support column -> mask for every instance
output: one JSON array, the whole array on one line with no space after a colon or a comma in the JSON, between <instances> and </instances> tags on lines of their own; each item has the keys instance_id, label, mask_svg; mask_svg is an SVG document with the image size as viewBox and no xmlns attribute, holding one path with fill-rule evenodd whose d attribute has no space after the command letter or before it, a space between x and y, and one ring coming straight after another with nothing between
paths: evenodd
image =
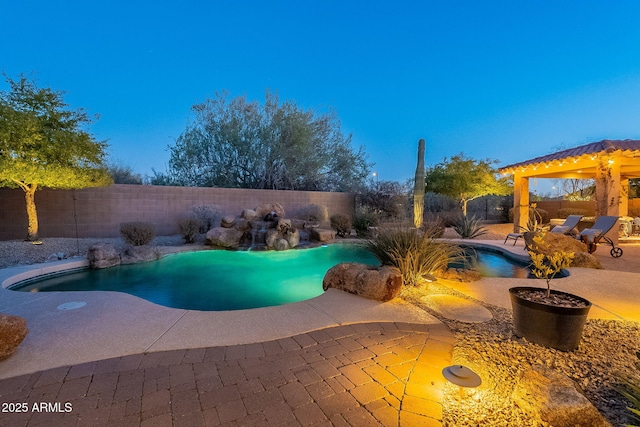
<instances>
[{"instance_id":1,"label":"support column","mask_svg":"<svg viewBox=\"0 0 640 427\"><path fill-rule=\"evenodd\" d=\"M525 228L529 220L529 179L523 177L516 173L514 176L514 232L519 232L523 229L521 227Z\"/></svg>"},{"instance_id":2,"label":"support column","mask_svg":"<svg viewBox=\"0 0 640 427\"><path fill-rule=\"evenodd\" d=\"M622 189L620 171L620 158L606 157L601 160L596 169L596 190L597 212L597 216L620 216L620 206L622 202ZM616 245L618 241L619 231L619 223L618 221L611 231L606 234Z\"/></svg>"}]
</instances>

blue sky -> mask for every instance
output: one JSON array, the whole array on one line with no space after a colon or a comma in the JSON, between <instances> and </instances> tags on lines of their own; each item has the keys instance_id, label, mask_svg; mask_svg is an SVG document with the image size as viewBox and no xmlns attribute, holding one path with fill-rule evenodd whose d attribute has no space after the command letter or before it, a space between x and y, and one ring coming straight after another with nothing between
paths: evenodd
<instances>
[{"instance_id":1,"label":"blue sky","mask_svg":"<svg viewBox=\"0 0 640 427\"><path fill-rule=\"evenodd\" d=\"M461 152L472 158L497 158L502 166L549 153L559 146L567 147L605 139L640 139L640 1L537 1L533 2L389 1L126 1L92 2L27 0L3 3L0 31L0 69L15 79L21 72L36 78L40 85L66 92L66 101L101 117L89 130L99 139L108 139L111 157L143 174L165 170L169 156L167 148L184 130L191 116L189 107L221 90L263 101L265 90L278 91L281 99L295 99L301 107L323 111L333 109L341 119L344 133L352 134L354 146L364 146L381 180L404 180L414 175L418 138L427 140L426 162L429 166Z\"/></svg>"}]
</instances>

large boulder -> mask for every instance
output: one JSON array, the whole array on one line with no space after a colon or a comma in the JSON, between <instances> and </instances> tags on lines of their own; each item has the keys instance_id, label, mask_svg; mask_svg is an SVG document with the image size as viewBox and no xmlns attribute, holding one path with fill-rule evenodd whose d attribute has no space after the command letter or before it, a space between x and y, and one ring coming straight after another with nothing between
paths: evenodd
<instances>
[{"instance_id":1,"label":"large boulder","mask_svg":"<svg viewBox=\"0 0 640 427\"><path fill-rule=\"evenodd\" d=\"M543 241L543 245L538 245L532 240L538 233L531 232L527 232L523 235L526 247L530 250L547 255L551 255L556 252L574 252L574 258L570 267L575 267L594 268L601 269L602 265L596 257L588 253L588 248L583 242L570 236L557 233L548 232L544 233Z\"/></svg>"},{"instance_id":2,"label":"large boulder","mask_svg":"<svg viewBox=\"0 0 640 427\"><path fill-rule=\"evenodd\" d=\"M290 219L286 219L281 217L277 219L276 224L276 229L279 233L283 234L287 232L292 228L292 224Z\"/></svg>"},{"instance_id":3,"label":"large boulder","mask_svg":"<svg viewBox=\"0 0 640 427\"><path fill-rule=\"evenodd\" d=\"M112 267L121 264L121 257L117 249L111 244L101 242L93 245L89 248L87 256L91 268L99 269Z\"/></svg>"},{"instance_id":4,"label":"large boulder","mask_svg":"<svg viewBox=\"0 0 640 427\"><path fill-rule=\"evenodd\" d=\"M301 239L300 232L296 229L291 229L286 233L284 235L284 239L288 242L290 247L293 248L297 247L299 244Z\"/></svg>"},{"instance_id":5,"label":"large boulder","mask_svg":"<svg viewBox=\"0 0 640 427\"><path fill-rule=\"evenodd\" d=\"M322 242L327 242L333 240L335 237L335 230L330 229L312 228L310 231L310 238L317 241Z\"/></svg>"},{"instance_id":6,"label":"large boulder","mask_svg":"<svg viewBox=\"0 0 640 427\"><path fill-rule=\"evenodd\" d=\"M147 246L131 246L131 245L126 248L124 252L121 256L121 264L130 264L141 263L158 260L161 256L158 250L154 248Z\"/></svg>"},{"instance_id":7,"label":"large boulder","mask_svg":"<svg viewBox=\"0 0 640 427\"><path fill-rule=\"evenodd\" d=\"M217 246L227 248L237 248L240 244L241 239L244 233L240 231L233 228L216 227L210 230L206 233L205 242L206 246L207 245Z\"/></svg>"},{"instance_id":8,"label":"large boulder","mask_svg":"<svg viewBox=\"0 0 640 427\"><path fill-rule=\"evenodd\" d=\"M403 281L401 273L398 269L388 266L377 267L364 264L352 263L341 263L331 268L326 274L323 280L323 288L325 291L330 288L338 289L367 298L379 301L389 301L397 296L402 286Z\"/></svg>"},{"instance_id":9,"label":"large boulder","mask_svg":"<svg viewBox=\"0 0 640 427\"><path fill-rule=\"evenodd\" d=\"M243 232L251 230L252 227L250 223L246 219L239 217L234 219L236 220L235 221L234 228L238 230Z\"/></svg>"},{"instance_id":10,"label":"large boulder","mask_svg":"<svg viewBox=\"0 0 640 427\"><path fill-rule=\"evenodd\" d=\"M521 372L516 386L512 394L512 398L517 405L525 411L547 423L555 427L583 426L600 427L607 427L611 426L585 396L576 384L568 377L543 365L536 365Z\"/></svg>"},{"instance_id":11,"label":"large boulder","mask_svg":"<svg viewBox=\"0 0 640 427\"><path fill-rule=\"evenodd\" d=\"M248 221L254 220L257 216L257 214L255 210L249 209L244 209L241 214L241 218L242 218Z\"/></svg>"},{"instance_id":12,"label":"large boulder","mask_svg":"<svg viewBox=\"0 0 640 427\"><path fill-rule=\"evenodd\" d=\"M290 247L288 241L283 238L277 238L273 246L274 250L281 251L290 249Z\"/></svg>"},{"instance_id":13,"label":"large boulder","mask_svg":"<svg viewBox=\"0 0 640 427\"><path fill-rule=\"evenodd\" d=\"M262 219L269 214L273 212L276 216L281 218L285 216L285 211L282 205L278 203L267 203L256 208L255 211L257 216Z\"/></svg>"},{"instance_id":14,"label":"large boulder","mask_svg":"<svg viewBox=\"0 0 640 427\"><path fill-rule=\"evenodd\" d=\"M24 339L29 332L27 327L26 320L22 317L10 315L0 314L0 360L10 357L15 351L19 345Z\"/></svg>"}]
</instances>

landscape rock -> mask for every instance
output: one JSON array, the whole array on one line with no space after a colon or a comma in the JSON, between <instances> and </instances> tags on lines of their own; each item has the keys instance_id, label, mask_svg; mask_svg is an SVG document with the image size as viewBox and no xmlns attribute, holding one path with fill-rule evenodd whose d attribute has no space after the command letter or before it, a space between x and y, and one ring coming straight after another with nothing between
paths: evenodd
<instances>
[{"instance_id":1,"label":"landscape rock","mask_svg":"<svg viewBox=\"0 0 640 427\"><path fill-rule=\"evenodd\" d=\"M99 242L93 245L89 248L87 256L91 268L99 269L112 267L121 264L121 258L117 249L111 244Z\"/></svg>"},{"instance_id":2,"label":"landscape rock","mask_svg":"<svg viewBox=\"0 0 640 427\"><path fill-rule=\"evenodd\" d=\"M533 238L537 233L531 232L527 232L523 235L526 247L535 252L542 253L549 256L555 252L574 252L574 258L570 267L578 267L602 269L602 265L596 257L588 253L588 248L583 242L570 236L556 233L546 232L543 239L544 247L540 247L533 242Z\"/></svg>"},{"instance_id":3,"label":"landscape rock","mask_svg":"<svg viewBox=\"0 0 640 427\"><path fill-rule=\"evenodd\" d=\"M221 227L226 228L231 228L234 226L236 221L235 217L231 215L226 215L228 216L224 216L221 221Z\"/></svg>"},{"instance_id":4,"label":"landscape rock","mask_svg":"<svg viewBox=\"0 0 640 427\"><path fill-rule=\"evenodd\" d=\"M322 242L327 242L333 240L335 237L335 230L330 229L312 228L310 231L310 238Z\"/></svg>"},{"instance_id":5,"label":"landscape rock","mask_svg":"<svg viewBox=\"0 0 640 427\"><path fill-rule=\"evenodd\" d=\"M285 239L281 238L277 239L276 240L273 247L273 248L278 251L282 251L285 250L290 249L289 243Z\"/></svg>"},{"instance_id":6,"label":"landscape rock","mask_svg":"<svg viewBox=\"0 0 640 427\"><path fill-rule=\"evenodd\" d=\"M208 245L217 246L227 248L237 248L239 245L244 232L231 228L217 227L210 230L206 233L205 240L205 244Z\"/></svg>"},{"instance_id":7,"label":"landscape rock","mask_svg":"<svg viewBox=\"0 0 640 427\"><path fill-rule=\"evenodd\" d=\"M255 210L251 209L244 209L241 214L241 218L246 219L244 220L250 221L256 218L257 216L257 214Z\"/></svg>"},{"instance_id":8,"label":"landscape rock","mask_svg":"<svg viewBox=\"0 0 640 427\"><path fill-rule=\"evenodd\" d=\"M27 326L26 319L18 316L0 314L0 360L6 359L12 355L29 332Z\"/></svg>"},{"instance_id":9,"label":"landscape rock","mask_svg":"<svg viewBox=\"0 0 640 427\"><path fill-rule=\"evenodd\" d=\"M352 263L341 263L331 268L326 274L323 280L323 288L325 291L330 288L338 289L370 299L386 302L391 300L397 296L402 286L402 275L398 269L388 266L377 267L364 264Z\"/></svg>"},{"instance_id":10,"label":"landscape rock","mask_svg":"<svg viewBox=\"0 0 640 427\"><path fill-rule=\"evenodd\" d=\"M294 248L298 246L300 242L301 238L300 232L296 229L291 229L286 233L284 234L284 238L288 243L291 248Z\"/></svg>"},{"instance_id":11,"label":"landscape rock","mask_svg":"<svg viewBox=\"0 0 640 427\"><path fill-rule=\"evenodd\" d=\"M273 212L279 217L285 217L285 211L283 206L278 203L270 203L259 206L255 209L256 215L263 220L265 216Z\"/></svg>"},{"instance_id":12,"label":"landscape rock","mask_svg":"<svg viewBox=\"0 0 640 427\"><path fill-rule=\"evenodd\" d=\"M147 246L135 246L129 245L121 256L121 264L131 264L140 263L158 260L160 257L160 253L154 248Z\"/></svg>"},{"instance_id":13,"label":"landscape rock","mask_svg":"<svg viewBox=\"0 0 640 427\"><path fill-rule=\"evenodd\" d=\"M292 224L290 219L279 218L276 222L276 229L279 233L283 234L287 232L292 228Z\"/></svg>"},{"instance_id":14,"label":"landscape rock","mask_svg":"<svg viewBox=\"0 0 640 427\"><path fill-rule=\"evenodd\" d=\"M561 427L578 426L607 427L611 426L585 396L575 383L567 376L544 365L535 365L521 372L518 382L512 394L512 399L520 408L554 427Z\"/></svg>"},{"instance_id":15,"label":"landscape rock","mask_svg":"<svg viewBox=\"0 0 640 427\"><path fill-rule=\"evenodd\" d=\"M234 228L240 231L245 232L251 230L251 226L250 222L243 218L239 217L235 219L235 223Z\"/></svg>"}]
</instances>

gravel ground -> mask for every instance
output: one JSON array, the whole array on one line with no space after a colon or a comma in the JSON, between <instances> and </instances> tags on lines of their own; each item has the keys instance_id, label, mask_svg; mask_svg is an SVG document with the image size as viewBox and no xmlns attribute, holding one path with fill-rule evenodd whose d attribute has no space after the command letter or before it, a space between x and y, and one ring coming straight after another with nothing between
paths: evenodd
<instances>
[{"instance_id":1,"label":"gravel ground","mask_svg":"<svg viewBox=\"0 0 640 427\"><path fill-rule=\"evenodd\" d=\"M587 321L579 349L573 352L562 352L532 344L514 335L511 311L479 302L493 313L494 319L480 324L470 324L439 318L455 333L457 341L454 351L454 361L469 366L481 375L485 382L478 390L470 395L461 396L457 387L446 386L442 422L446 426L549 426L540 420L533 419L518 408L510 398L518 375L525 368L535 364L544 364L565 374L576 381L583 389L587 397L614 426L620 426L633 421L625 408L629 403L622 399L613 388L616 383L615 372L635 373L636 352L640 341L640 324L632 322L593 320ZM0 241L0 268L23 264L37 263L55 259L86 255L88 248L97 241L110 243L121 248L125 246L122 238L79 239L57 238L45 238L41 246L22 241ZM446 281L441 280L425 289L406 288L401 297L438 317L420 298L430 293L451 294L464 298L471 299L446 286ZM163 246L162 251L169 252L186 248L179 236L163 236L155 238L151 245ZM489 233L481 238L501 240L512 229L510 224L488 225ZM447 230L444 237L458 237L452 230Z\"/></svg>"}]
</instances>

